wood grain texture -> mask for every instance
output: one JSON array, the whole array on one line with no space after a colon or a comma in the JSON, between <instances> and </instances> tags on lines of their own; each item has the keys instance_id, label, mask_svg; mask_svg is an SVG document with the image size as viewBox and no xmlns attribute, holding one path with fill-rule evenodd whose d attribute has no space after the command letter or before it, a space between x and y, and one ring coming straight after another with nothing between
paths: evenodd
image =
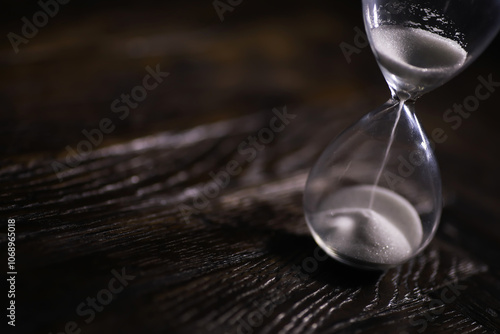
<instances>
[{"instance_id":1,"label":"wood grain texture","mask_svg":"<svg viewBox=\"0 0 500 334\"><path fill-rule=\"evenodd\" d=\"M352 122L383 101L388 93L368 48L355 56L349 66L337 44L353 40L353 27L361 24L358 6L320 4L306 8L280 2L271 6L263 3L241 4L222 24L208 2L198 9L179 2L161 5L147 0L143 5L126 1L120 8L100 6L93 2L68 7L67 16L47 27L16 56L8 45L0 49L2 107L0 133L0 246L7 249L6 219L16 218L18 324L12 333L59 333L73 320L82 333L423 333L496 333L500 327L500 234L498 136L495 124L500 96L494 95L455 132L442 119L443 111L473 92L479 75L498 72L495 61L499 53L493 48L481 63L431 99L422 101L420 119L430 134L434 128L445 128L449 140L435 147L443 174L446 204L438 233L426 250L406 264L382 273L355 270L324 256L310 236L302 212L302 193L309 168L331 139ZM171 75L122 121L109 109L112 101L142 82L145 66L158 64ZM81 130L95 128L103 117L111 118L117 128L72 167L55 174L53 163L67 164L67 145L75 149L83 137ZM78 311L78 306L107 289L116 272L124 272L132 278L92 319ZM283 107L295 118L252 155L238 148L260 132ZM215 184L211 175L226 169L234 160L242 169L205 202L205 188ZM16 20L5 22L6 30L16 26ZM2 250L1 263L7 261Z\"/></svg>"}]
</instances>

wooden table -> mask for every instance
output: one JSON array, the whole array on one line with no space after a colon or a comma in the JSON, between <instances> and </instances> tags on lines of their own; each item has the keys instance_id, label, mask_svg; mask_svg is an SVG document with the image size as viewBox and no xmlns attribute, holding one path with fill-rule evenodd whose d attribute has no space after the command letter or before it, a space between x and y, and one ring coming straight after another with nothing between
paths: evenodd
<instances>
[{"instance_id":1,"label":"wooden table","mask_svg":"<svg viewBox=\"0 0 500 334\"><path fill-rule=\"evenodd\" d=\"M211 1L157 3L150 1L103 4L92 1L65 3L28 42L19 44L17 54L6 37L0 51L0 152L2 269L7 274L8 220L15 219L15 328L2 321L8 333L490 333L500 330L500 206L499 115L500 91L494 92L454 129L442 118L447 109L473 95L480 77L500 81L498 40L474 65L445 86L421 99L417 106L419 118L428 133L441 127L447 139L435 147L444 180L445 206L437 236L422 254L405 264L382 273L359 271L340 264L321 253L307 230L302 208L302 193L308 170L329 141L345 127L387 99L389 93L369 48L355 38L362 26L360 6L334 3L242 2L224 11L222 23ZM40 7L22 2L8 5L1 31L21 34L23 15L31 20ZM358 48L347 61L340 47L342 42ZM3 290L4 310L10 304Z\"/></svg>"}]
</instances>

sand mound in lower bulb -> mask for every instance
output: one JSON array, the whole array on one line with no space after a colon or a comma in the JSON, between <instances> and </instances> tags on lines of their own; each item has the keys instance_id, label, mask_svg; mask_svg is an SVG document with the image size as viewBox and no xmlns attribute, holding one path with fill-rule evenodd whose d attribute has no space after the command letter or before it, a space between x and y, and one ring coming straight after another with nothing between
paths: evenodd
<instances>
[{"instance_id":1,"label":"sand mound in lower bulb","mask_svg":"<svg viewBox=\"0 0 500 334\"><path fill-rule=\"evenodd\" d=\"M354 261L358 265L369 267L385 267L402 263L411 257L420 246L423 234L420 218L414 207L404 198L392 191L385 188L364 185L345 188L328 197L322 202L320 211L312 216L311 225L314 238L323 249L332 256L344 262L350 263ZM370 209L370 197L373 191L374 198Z\"/></svg>"}]
</instances>

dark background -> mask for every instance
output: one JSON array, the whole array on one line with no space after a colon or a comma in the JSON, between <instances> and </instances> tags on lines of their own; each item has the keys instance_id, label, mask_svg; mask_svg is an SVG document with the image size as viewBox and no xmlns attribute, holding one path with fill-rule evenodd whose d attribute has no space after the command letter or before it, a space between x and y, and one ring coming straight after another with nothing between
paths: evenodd
<instances>
[{"instance_id":1,"label":"dark background","mask_svg":"<svg viewBox=\"0 0 500 334\"><path fill-rule=\"evenodd\" d=\"M313 254L315 247L302 215L301 199L304 177L321 151L342 129L389 98L389 91L368 46L347 62L339 46L343 42L354 45L355 27L363 28L360 3L341 1L242 1L220 21L211 1L69 1L16 55L6 36L10 32L20 33L23 15L32 21L32 15L40 9L36 2L12 1L3 4L1 13L0 80L0 123L1 246L6 251L7 218L16 218L17 245L17 327L9 333L59 333L69 321L75 321L83 333L125 332L130 333L203 333L410 332L424 328L411 319L426 319L426 332L491 332L499 328L500 189L499 114L500 92L496 92L455 131L442 118L444 111L473 94L480 75L500 82L500 42L498 38L469 68L441 88L422 97L417 104L417 114L426 132L442 127L449 139L435 148L441 169L446 204L439 232L427 250L409 263L384 273L359 272L327 259L312 274L298 280L289 269ZM190 194L210 180L209 173L223 168L230 159L238 159L237 146L268 123L272 108L285 106L298 117L204 208L184 221L179 204L192 205ZM52 162L65 162L67 146L75 148L83 138L82 130L96 128L105 116L112 119L117 128L60 182L53 171ZM157 66L171 74L122 122L111 112L110 103L142 82L146 66ZM136 277L89 325L74 311L79 304L108 286L113 271L123 268ZM256 326L245 327L240 321L286 290L286 298ZM454 281L466 287L454 301L437 308L428 307Z\"/></svg>"}]
</instances>

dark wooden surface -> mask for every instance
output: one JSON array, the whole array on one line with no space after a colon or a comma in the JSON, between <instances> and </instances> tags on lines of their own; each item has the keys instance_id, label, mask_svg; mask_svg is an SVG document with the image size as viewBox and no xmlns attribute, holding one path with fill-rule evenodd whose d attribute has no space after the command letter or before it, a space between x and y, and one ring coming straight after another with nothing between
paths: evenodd
<instances>
[{"instance_id":1,"label":"dark wooden surface","mask_svg":"<svg viewBox=\"0 0 500 334\"><path fill-rule=\"evenodd\" d=\"M2 324L8 333L60 333L69 324L84 333L492 333L500 331L500 203L499 116L500 90L494 93L455 130L442 119L445 111L474 93L480 75L500 81L498 41L469 69L442 88L422 98L417 105L419 118L428 133L441 127L449 138L435 147L443 176L445 207L437 236L423 253L406 264L383 273L359 271L322 257L307 229L302 212L301 196L308 170L327 143L346 126L385 101L389 94L369 48L363 48L347 62L338 44L345 42L354 45L355 27L362 27L360 5L336 3L243 2L220 21L211 2L112 2L105 4L94 1L67 3L16 55L5 37L0 52L0 209L2 268L7 264L7 219L15 219L17 237L16 328L8 327L2 312ZM110 108L113 101L142 83L146 66L156 67L171 74L122 120ZM97 128L102 118L109 118L116 127L89 154L57 177L52 163L66 163L68 145L75 150L84 137L81 130ZM296 117L251 159L237 149L270 123L273 108L284 109ZM206 204L186 215L186 211L211 179L210 175L223 169L234 159L244 168ZM130 279L91 320L77 309L91 297L104 297L115 273L125 271ZM23 1L6 5L1 32L20 32L22 16L30 16L40 8ZM2 310L6 307L6 289L2 293Z\"/></svg>"}]
</instances>

